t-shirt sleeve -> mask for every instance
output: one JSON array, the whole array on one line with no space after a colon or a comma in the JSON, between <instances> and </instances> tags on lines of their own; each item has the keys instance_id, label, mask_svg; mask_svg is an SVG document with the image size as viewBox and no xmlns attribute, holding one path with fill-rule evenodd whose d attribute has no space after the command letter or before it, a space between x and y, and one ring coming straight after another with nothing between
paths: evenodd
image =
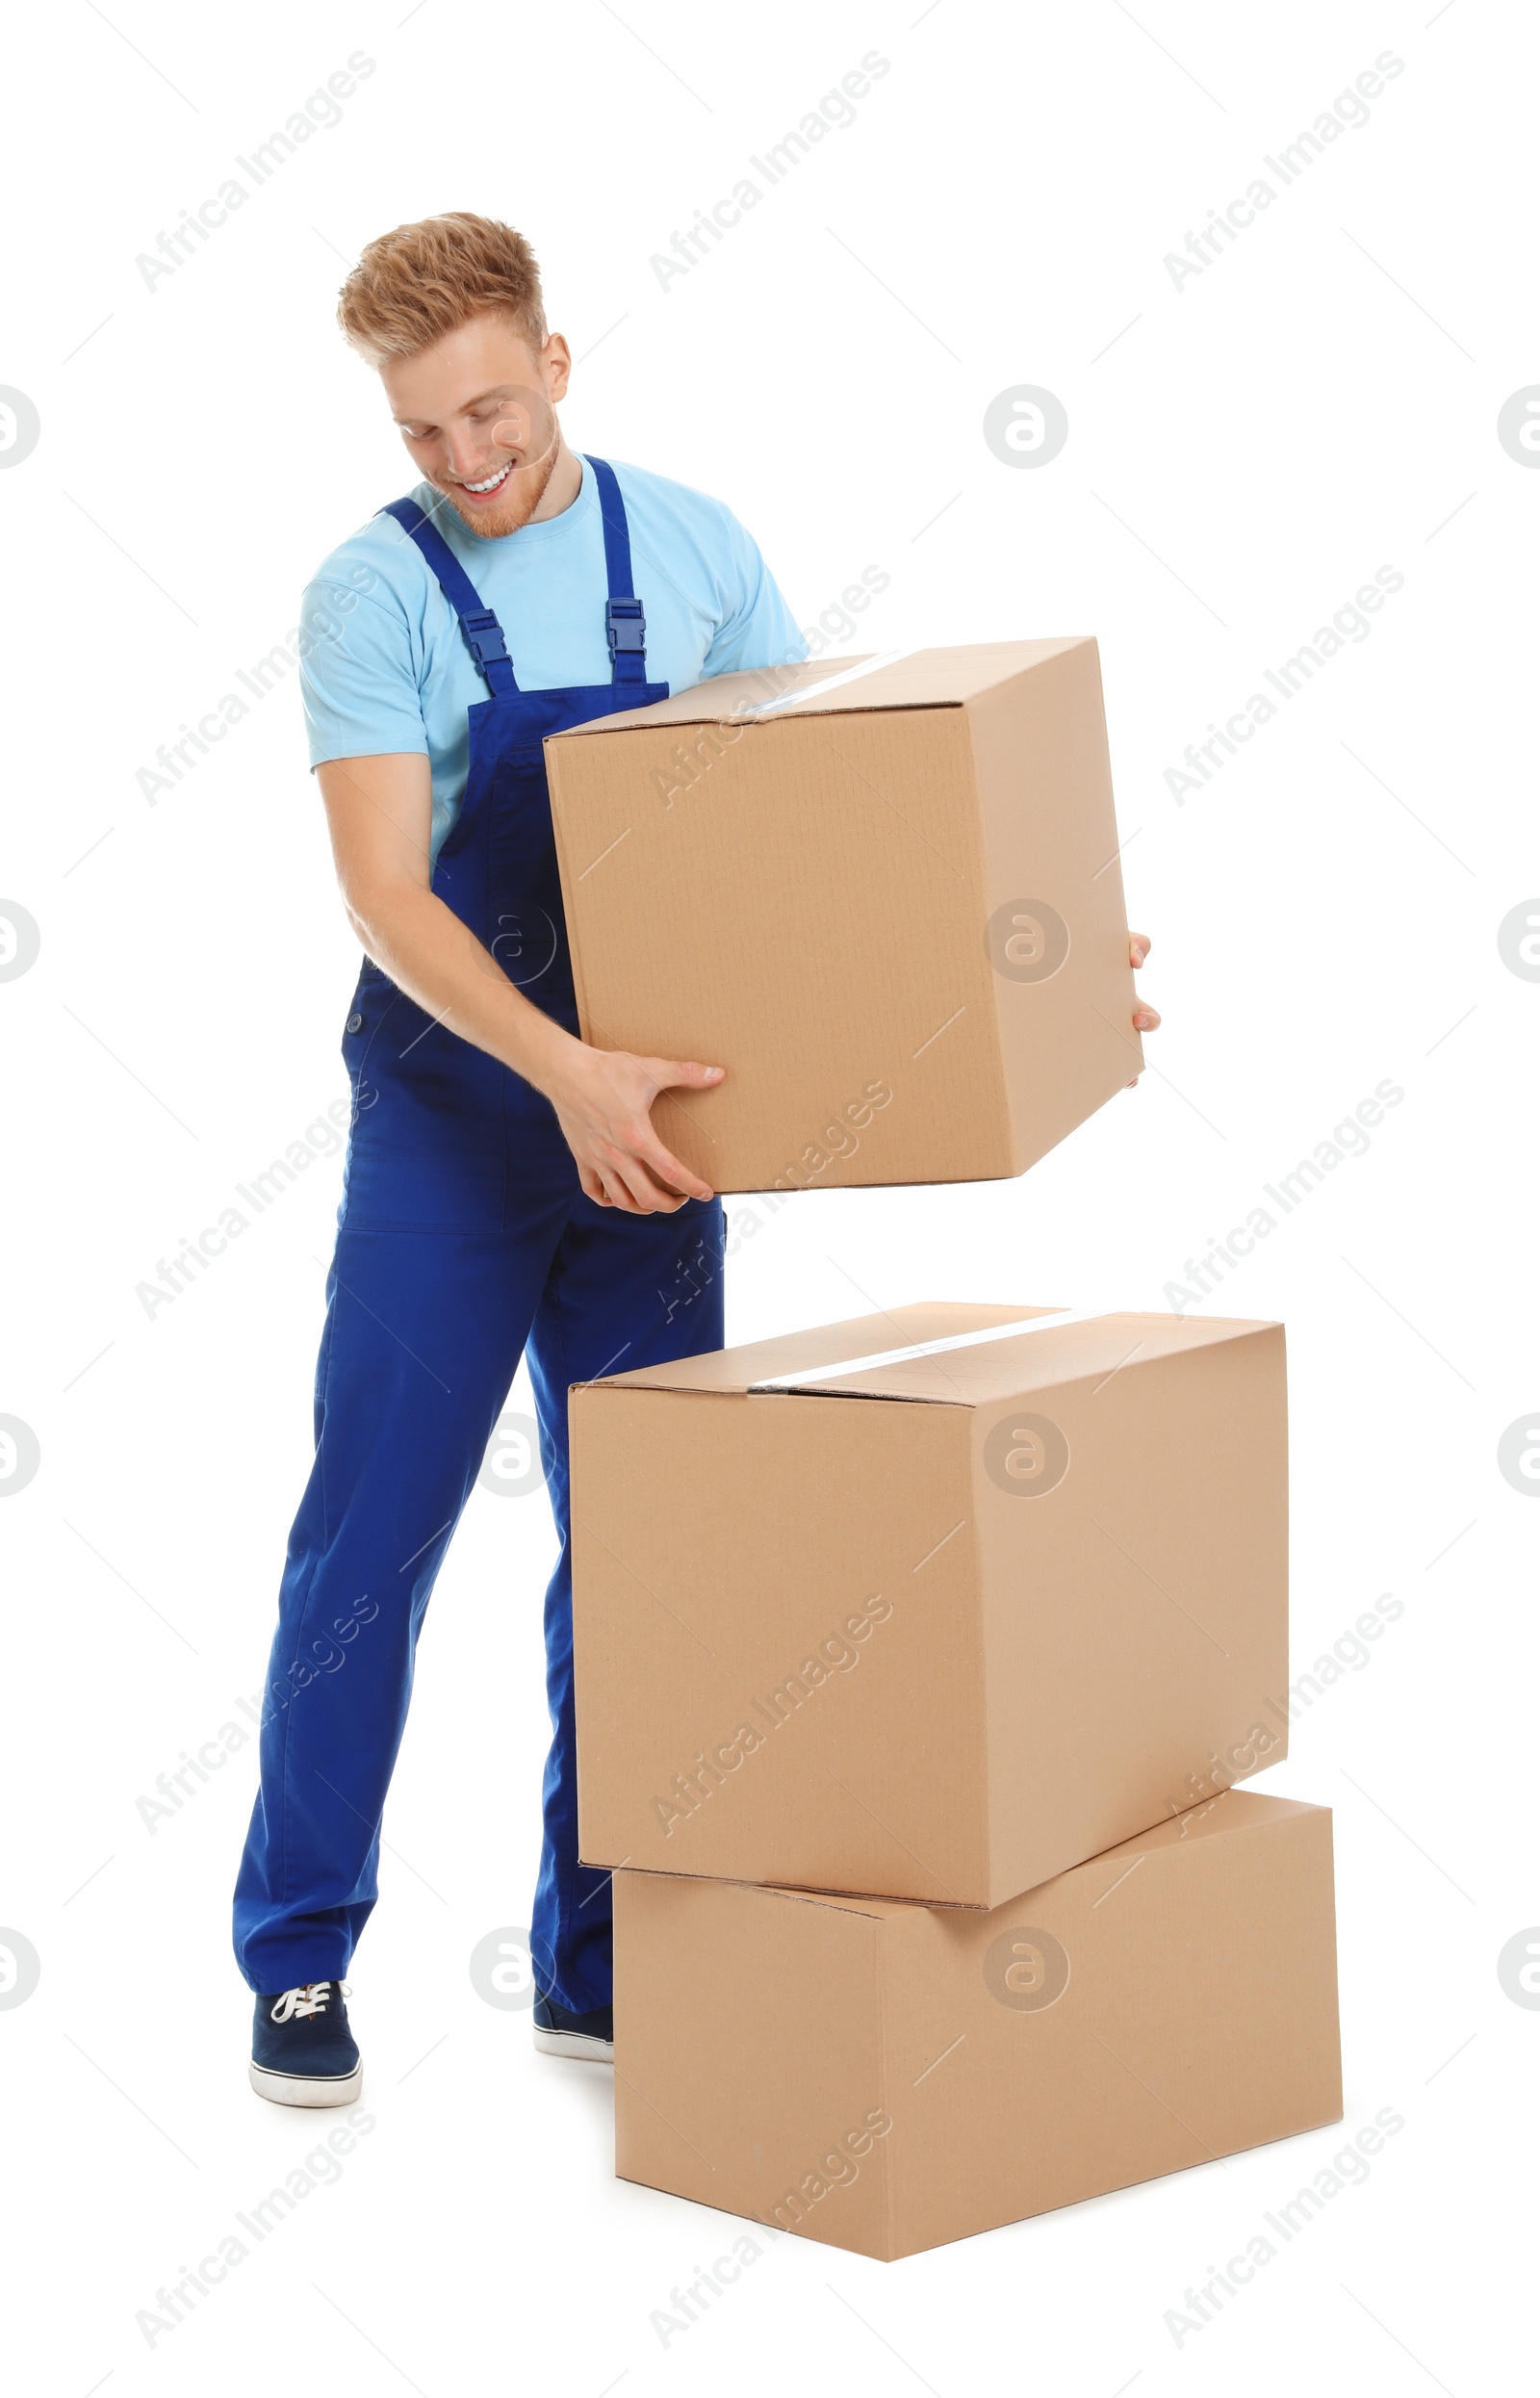
<instances>
[{"instance_id":1,"label":"t-shirt sleeve","mask_svg":"<svg viewBox=\"0 0 1540 2398\"><path fill-rule=\"evenodd\" d=\"M732 608L712 637L702 669L702 681L732 672L801 661L808 656L808 644L754 540L736 520L729 516Z\"/></svg>"},{"instance_id":2,"label":"t-shirt sleeve","mask_svg":"<svg viewBox=\"0 0 1540 2398\"><path fill-rule=\"evenodd\" d=\"M428 751L410 630L405 615L389 602L320 578L306 589L301 614L302 649L300 675L311 766L340 758Z\"/></svg>"}]
</instances>

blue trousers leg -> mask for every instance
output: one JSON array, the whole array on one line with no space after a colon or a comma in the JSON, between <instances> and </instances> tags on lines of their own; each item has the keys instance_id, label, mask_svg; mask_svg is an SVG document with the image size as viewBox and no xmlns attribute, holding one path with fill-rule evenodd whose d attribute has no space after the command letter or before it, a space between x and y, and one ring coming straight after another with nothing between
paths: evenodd
<instances>
[{"instance_id":1,"label":"blue trousers leg","mask_svg":"<svg viewBox=\"0 0 1540 2398\"><path fill-rule=\"evenodd\" d=\"M553 1199L545 1224L530 1223L520 1233L345 1230L338 1235L317 1380L315 1463L289 1540L260 1739L262 1778L235 1895L236 1954L248 1983L260 1993L343 1975L375 1900L380 1820L409 1703L419 1635L435 1578L512 1379L569 1204Z\"/></svg>"},{"instance_id":2,"label":"blue trousers leg","mask_svg":"<svg viewBox=\"0 0 1540 2398\"><path fill-rule=\"evenodd\" d=\"M566 1431L567 1382L721 1345L721 1213L714 1204L651 1220L619 1216L582 1199L569 1173L525 1198L516 1228L493 1231L345 1229L338 1237L317 1382L315 1464L291 1535L269 1674L261 1750L262 1781L235 1892L235 1951L247 1983L259 1993L343 1975L376 1898L380 1820L408 1707L420 1631L435 1579L527 1338L549 1484L562 1548L547 1598L548 1679L553 1739L545 1783L545 1839L533 1930L538 1977L561 2003L582 2011L608 2001L609 1913L606 1877L578 1872Z\"/></svg>"}]
</instances>

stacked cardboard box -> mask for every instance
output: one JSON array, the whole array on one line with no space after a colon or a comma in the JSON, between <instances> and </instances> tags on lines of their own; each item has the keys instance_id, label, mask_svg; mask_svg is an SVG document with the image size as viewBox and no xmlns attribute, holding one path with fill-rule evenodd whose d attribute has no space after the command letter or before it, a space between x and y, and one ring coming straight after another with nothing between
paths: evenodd
<instances>
[{"instance_id":1,"label":"stacked cardboard box","mask_svg":"<svg viewBox=\"0 0 1540 2398\"><path fill-rule=\"evenodd\" d=\"M1228 1789L1286 1753L1286 1426L1282 1328L1257 1323L931 1303L624 1375L572 1392L575 1622L582 1853L616 1873L618 2171L783 2227L886 2257L1333 2119L1339 2112L1329 1816Z\"/></svg>"},{"instance_id":2,"label":"stacked cardboard box","mask_svg":"<svg viewBox=\"0 0 1540 2398\"><path fill-rule=\"evenodd\" d=\"M1284 1757L1287 1738L1287 1446L1283 1329L1274 1324L1038 1307L925 1303L609 1378L570 1394L580 1848L615 1875L617 2172L834 2245L888 2258L1336 2119L1341 2111L1329 1814L1229 1787ZM728 931L771 916L757 973L785 953L811 969L825 892L837 886L860 921L839 971L859 1023L807 1012L754 1096L665 1131L722 1188L764 1187L820 1090L873 1068L893 1095L881 1138L819 1136L827 1180L937 1179L1020 1170L1129 1073L1127 958L1092 643L1050 643L900 660L862 684L810 680L702 763L689 805L732 816L686 821L655 743L711 720L701 692L550 745L566 855L578 986L590 1037L747 1063L785 1025L755 976L734 983ZM879 1041L911 1034L981 957L961 1076L904 1084ZM822 742L928 845L939 841L972 879L954 924L937 868L906 888L904 842L820 757ZM615 913L582 896L573 859L631 850L640 880ZM1002 904L1030 954L1051 934L1049 975L1014 982L992 928ZM670 973L648 972L628 910L646 902L671 924ZM920 949L937 967L916 1017L902 964ZM673 959L706 963L681 1016ZM1059 1013L1023 1013L1059 976ZM722 1044L689 1011L717 999Z\"/></svg>"},{"instance_id":3,"label":"stacked cardboard box","mask_svg":"<svg viewBox=\"0 0 1540 2398\"><path fill-rule=\"evenodd\" d=\"M1340 2116L1330 1818L1325 1810L1238 1792L1141 1835L988 1914L626 1871L616 1876L617 2174L787 2230L887 2260L1337 2120Z\"/></svg>"}]
</instances>

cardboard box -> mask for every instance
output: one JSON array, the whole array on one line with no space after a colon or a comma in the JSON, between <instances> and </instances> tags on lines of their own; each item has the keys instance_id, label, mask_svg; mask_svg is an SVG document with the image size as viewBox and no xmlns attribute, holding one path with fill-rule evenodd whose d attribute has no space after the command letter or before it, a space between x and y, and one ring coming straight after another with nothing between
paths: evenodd
<instances>
[{"instance_id":1,"label":"cardboard box","mask_svg":"<svg viewBox=\"0 0 1540 2398\"><path fill-rule=\"evenodd\" d=\"M887 2260L1339 2120L1342 2116L1330 1812L1279 1798L1235 1792L1144 1834L985 1916L623 1871L615 1878L616 2169L619 2176L841 2248Z\"/></svg>"},{"instance_id":2,"label":"cardboard box","mask_svg":"<svg viewBox=\"0 0 1540 2398\"><path fill-rule=\"evenodd\" d=\"M1286 1405L1283 1328L1239 1321L937 1303L862 1318L576 1387L570 1400L580 1847L588 1862L988 1908L1284 1756L1287 1742Z\"/></svg>"},{"instance_id":3,"label":"cardboard box","mask_svg":"<svg viewBox=\"0 0 1540 2398\"><path fill-rule=\"evenodd\" d=\"M718 1191L966 1180L1019 1174L1141 1070L1096 643L1076 638L918 651L840 669L836 661L720 677L650 708L607 716L547 741L546 756L581 1030L597 1044L725 1066L728 1078L711 1093L659 1097L653 1119L663 1141Z\"/></svg>"}]
</instances>

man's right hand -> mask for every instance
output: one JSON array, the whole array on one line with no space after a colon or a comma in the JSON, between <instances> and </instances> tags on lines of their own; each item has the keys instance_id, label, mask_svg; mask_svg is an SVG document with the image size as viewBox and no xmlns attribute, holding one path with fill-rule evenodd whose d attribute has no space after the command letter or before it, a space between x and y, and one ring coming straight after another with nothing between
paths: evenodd
<instances>
[{"instance_id":1,"label":"man's right hand","mask_svg":"<svg viewBox=\"0 0 1540 2398\"><path fill-rule=\"evenodd\" d=\"M689 1061L674 1061L602 1049L574 1041L563 1051L559 1066L541 1080L578 1167L581 1189L594 1202L630 1213L676 1212L687 1199L709 1199L713 1192L664 1146L652 1125L650 1110L661 1091L672 1088L705 1091L721 1083L725 1070Z\"/></svg>"}]
</instances>

